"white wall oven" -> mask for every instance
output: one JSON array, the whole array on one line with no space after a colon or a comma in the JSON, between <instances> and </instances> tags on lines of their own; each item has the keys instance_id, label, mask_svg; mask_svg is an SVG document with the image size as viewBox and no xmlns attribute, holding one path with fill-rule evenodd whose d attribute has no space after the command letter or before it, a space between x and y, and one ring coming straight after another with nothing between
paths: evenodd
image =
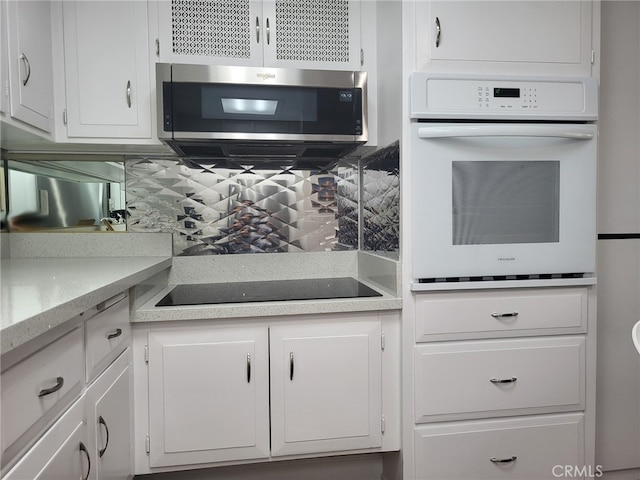
<instances>
[{"instance_id":1,"label":"white wall oven","mask_svg":"<svg viewBox=\"0 0 640 480\"><path fill-rule=\"evenodd\" d=\"M597 84L593 78L540 78L448 76L417 72L411 78L412 139L411 144L411 187L412 273L414 285L444 281L466 281L565 278L584 278L595 272L596 226L597 117Z\"/></svg>"}]
</instances>

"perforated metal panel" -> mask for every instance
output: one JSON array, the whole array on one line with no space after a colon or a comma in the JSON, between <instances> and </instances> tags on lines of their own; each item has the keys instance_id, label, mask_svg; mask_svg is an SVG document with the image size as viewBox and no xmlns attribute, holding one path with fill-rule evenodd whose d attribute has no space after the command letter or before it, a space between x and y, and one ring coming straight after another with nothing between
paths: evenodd
<instances>
[{"instance_id":1,"label":"perforated metal panel","mask_svg":"<svg viewBox=\"0 0 640 480\"><path fill-rule=\"evenodd\" d=\"M331 62L348 63L350 59L349 24L349 0L282 0L276 2L276 59L281 60Z\"/></svg>"},{"instance_id":2,"label":"perforated metal panel","mask_svg":"<svg viewBox=\"0 0 640 480\"><path fill-rule=\"evenodd\" d=\"M173 53L178 55L207 56L227 58L250 58L251 35L250 22L250 0L172 0L172 45Z\"/></svg>"}]
</instances>

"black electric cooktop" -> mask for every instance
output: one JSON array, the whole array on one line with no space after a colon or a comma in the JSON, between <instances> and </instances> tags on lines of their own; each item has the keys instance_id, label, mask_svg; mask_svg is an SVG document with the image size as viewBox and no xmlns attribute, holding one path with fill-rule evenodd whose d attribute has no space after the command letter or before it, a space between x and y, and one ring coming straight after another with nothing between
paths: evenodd
<instances>
[{"instance_id":1,"label":"black electric cooktop","mask_svg":"<svg viewBox=\"0 0 640 480\"><path fill-rule=\"evenodd\" d=\"M290 280L200 284L186 284L178 285L156 304L156 306L177 306L234 303L259 302L293 300L309 300L382 296L382 294L350 277L333 278Z\"/></svg>"}]
</instances>

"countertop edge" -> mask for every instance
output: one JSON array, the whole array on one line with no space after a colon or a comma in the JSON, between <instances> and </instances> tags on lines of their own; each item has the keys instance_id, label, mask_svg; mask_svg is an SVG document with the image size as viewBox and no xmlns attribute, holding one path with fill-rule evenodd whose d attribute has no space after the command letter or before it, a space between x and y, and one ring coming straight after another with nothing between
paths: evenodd
<instances>
[{"instance_id":1,"label":"countertop edge","mask_svg":"<svg viewBox=\"0 0 640 480\"><path fill-rule=\"evenodd\" d=\"M309 300L299 301L293 300L266 302L238 303L167 307L155 307L155 303L165 295L172 287L168 286L132 313L131 322L135 324L158 322L165 322L216 319L245 318L267 317L331 313L350 313L371 311L402 310L402 299L391 295L377 288L384 295L380 297L350 298L335 298L323 300Z\"/></svg>"},{"instance_id":2,"label":"countertop edge","mask_svg":"<svg viewBox=\"0 0 640 480\"><path fill-rule=\"evenodd\" d=\"M72 298L65 302L42 311L16 323L4 327L0 332L0 355L4 355L59 326L64 324L83 312L119 293L128 289L162 271L170 267L172 262L172 257L149 257L150 264L128 274L108 282L97 288L88 290Z\"/></svg>"}]
</instances>

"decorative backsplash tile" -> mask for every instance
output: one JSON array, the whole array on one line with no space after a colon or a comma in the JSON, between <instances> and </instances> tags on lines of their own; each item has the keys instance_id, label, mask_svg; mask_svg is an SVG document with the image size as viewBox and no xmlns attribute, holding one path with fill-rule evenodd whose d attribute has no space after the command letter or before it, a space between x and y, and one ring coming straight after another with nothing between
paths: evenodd
<instances>
[{"instance_id":1,"label":"decorative backsplash tile","mask_svg":"<svg viewBox=\"0 0 640 480\"><path fill-rule=\"evenodd\" d=\"M398 256L399 240L399 150L397 142L360 161L360 169L355 161L342 161L328 168L317 167L299 168L289 166L261 168L252 164L198 163L188 159L170 158L131 158L126 161L127 230L133 232L172 232L174 255L205 255L347 250L357 249L362 235L361 249Z\"/></svg>"},{"instance_id":2,"label":"decorative backsplash tile","mask_svg":"<svg viewBox=\"0 0 640 480\"><path fill-rule=\"evenodd\" d=\"M357 210L358 168L347 162L341 162L328 170L299 170L292 168L261 169L250 166L231 168L227 165L199 164L180 159L145 158L126 160L127 227L129 231L174 232L174 255L198 255L277 252L321 251L357 248ZM349 221L342 220L348 215Z\"/></svg>"},{"instance_id":3,"label":"decorative backsplash tile","mask_svg":"<svg viewBox=\"0 0 640 480\"><path fill-rule=\"evenodd\" d=\"M399 259L400 180L399 173L400 166L399 141L394 143L376 152L363 160L361 165L362 175L362 249L366 251L385 253L394 258Z\"/></svg>"}]
</instances>

